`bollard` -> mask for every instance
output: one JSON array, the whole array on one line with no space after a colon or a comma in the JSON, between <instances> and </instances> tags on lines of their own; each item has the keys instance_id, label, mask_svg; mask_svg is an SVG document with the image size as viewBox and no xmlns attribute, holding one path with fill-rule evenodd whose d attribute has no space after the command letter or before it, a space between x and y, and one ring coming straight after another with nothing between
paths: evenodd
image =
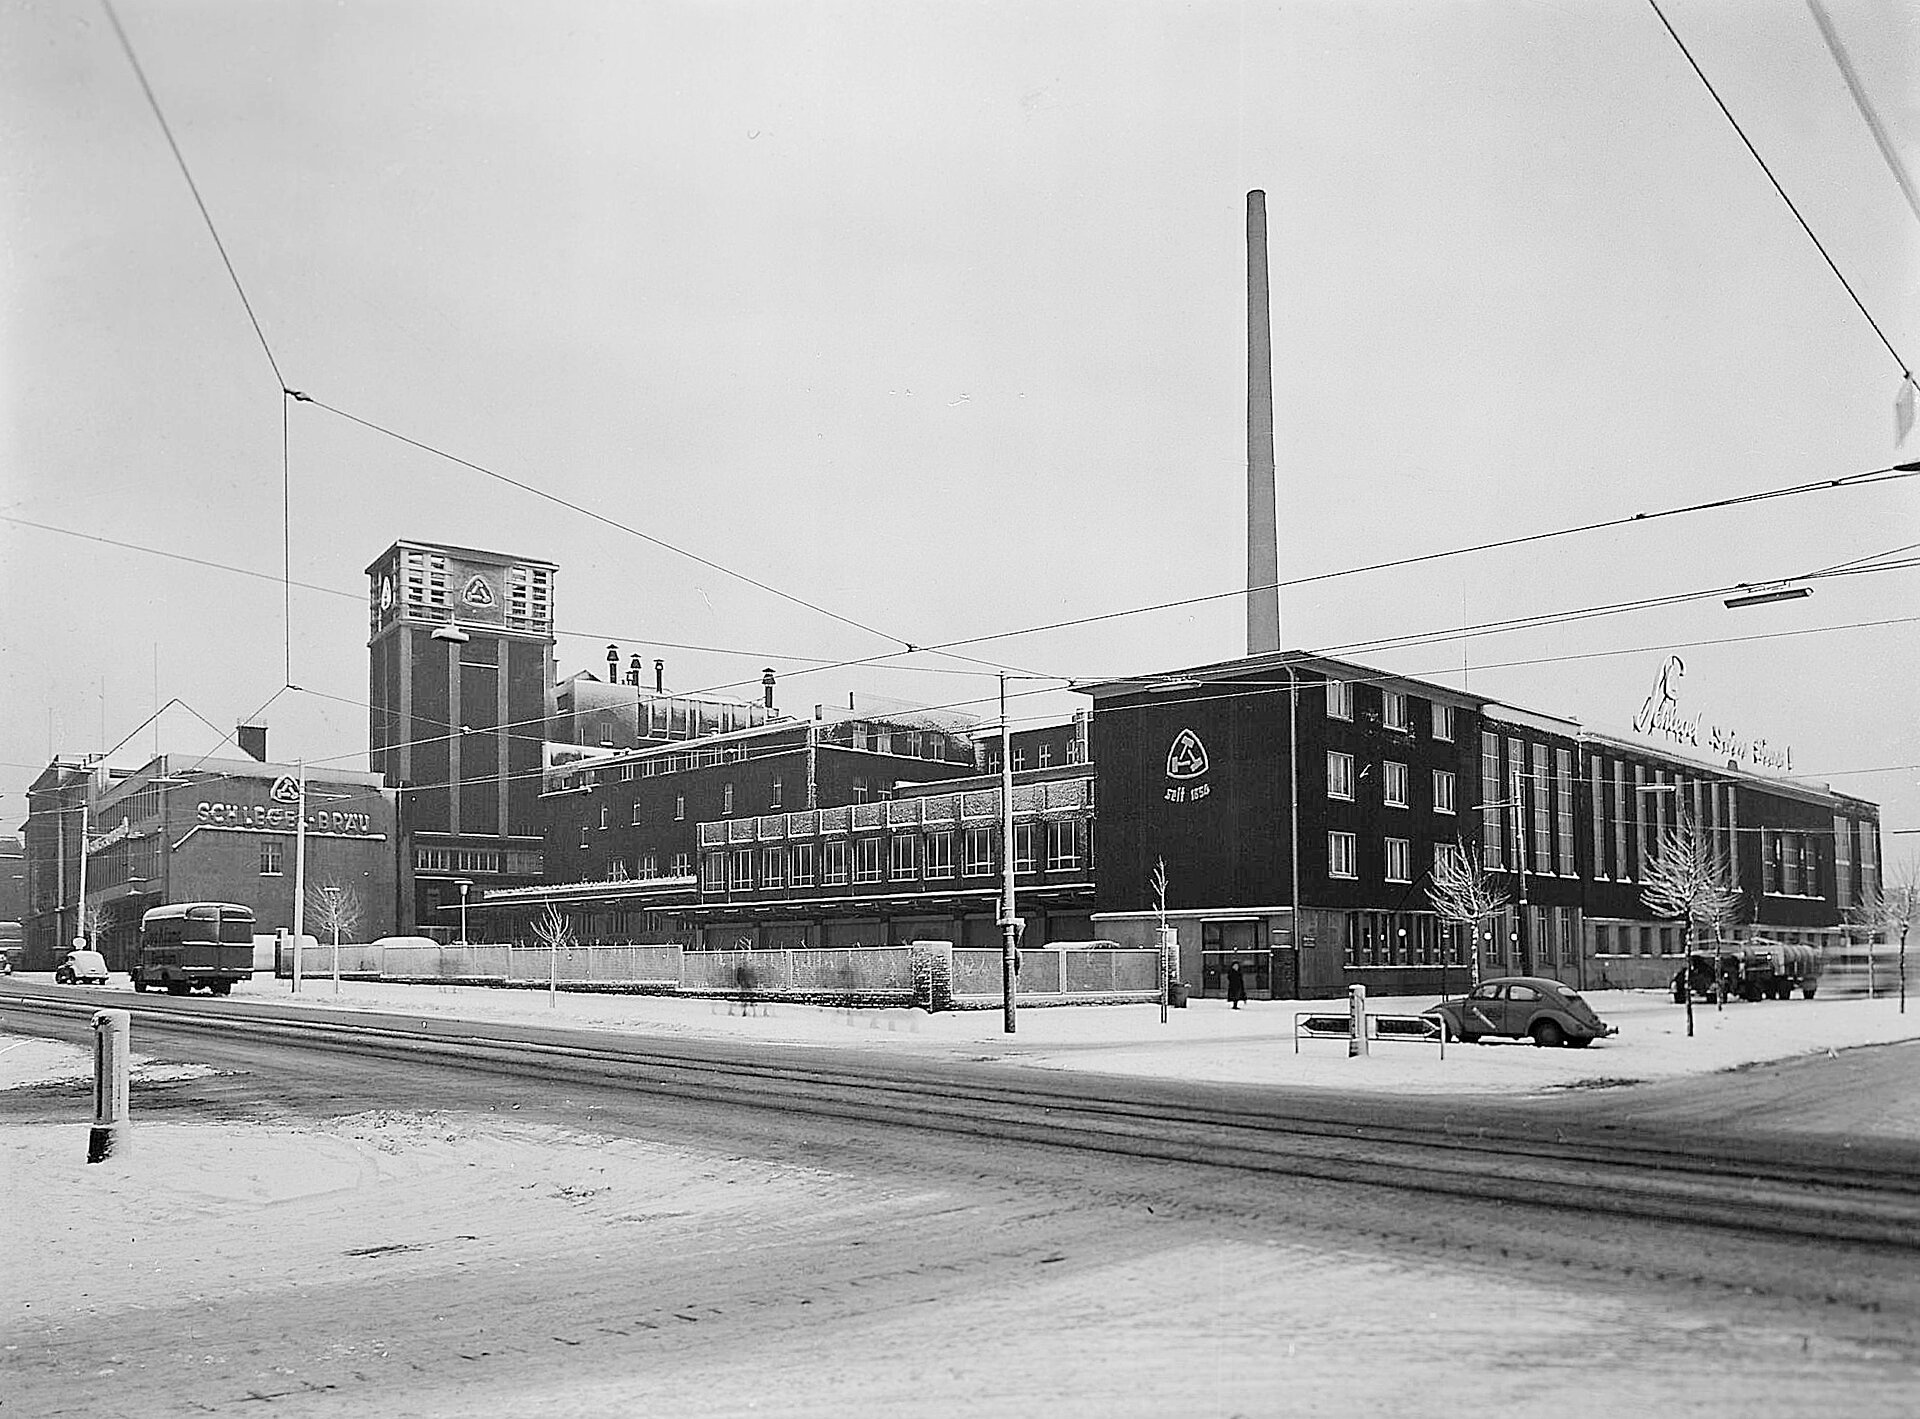
<instances>
[{"instance_id":1,"label":"bollard","mask_svg":"<svg viewBox=\"0 0 1920 1419\"><path fill-rule=\"evenodd\" d=\"M1350 1037L1349 1042L1349 1058L1369 1055L1364 986L1356 984L1349 988Z\"/></svg>"},{"instance_id":2,"label":"bollard","mask_svg":"<svg viewBox=\"0 0 1920 1419\"><path fill-rule=\"evenodd\" d=\"M93 1013L92 1023L95 1034L95 1057L94 1118L89 1139L87 1162L97 1163L117 1154L124 1154L128 1146L130 1015L126 1010L104 1010Z\"/></svg>"}]
</instances>

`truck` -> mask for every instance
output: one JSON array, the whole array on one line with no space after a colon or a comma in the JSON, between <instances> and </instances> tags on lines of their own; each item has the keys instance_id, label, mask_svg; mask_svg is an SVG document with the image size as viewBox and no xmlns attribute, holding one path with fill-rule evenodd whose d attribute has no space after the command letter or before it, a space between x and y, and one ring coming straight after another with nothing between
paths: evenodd
<instances>
[{"instance_id":1,"label":"truck","mask_svg":"<svg viewBox=\"0 0 1920 1419\"><path fill-rule=\"evenodd\" d=\"M181 996L198 987L219 995L230 994L234 984L252 978L254 949L254 913L250 907L229 903L195 902L164 905L148 910L142 919L137 955L130 972L134 990L142 992L154 987Z\"/></svg>"},{"instance_id":2,"label":"truck","mask_svg":"<svg viewBox=\"0 0 1920 1419\"><path fill-rule=\"evenodd\" d=\"M1810 946L1758 938L1742 945L1689 953L1687 964L1672 977L1671 986L1675 1003L1684 1003L1690 991L1694 998L1712 1001L1721 998L1754 1001L1765 999L1786 1000L1797 988L1807 1000L1816 995L1821 967L1819 952Z\"/></svg>"}]
</instances>

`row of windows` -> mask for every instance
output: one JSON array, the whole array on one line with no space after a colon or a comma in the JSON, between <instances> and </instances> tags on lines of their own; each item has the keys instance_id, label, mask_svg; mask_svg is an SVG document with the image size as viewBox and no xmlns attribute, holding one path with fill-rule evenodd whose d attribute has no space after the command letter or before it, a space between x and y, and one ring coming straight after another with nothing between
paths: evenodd
<instances>
[{"instance_id":1,"label":"row of windows","mask_svg":"<svg viewBox=\"0 0 1920 1419\"><path fill-rule=\"evenodd\" d=\"M775 775L769 780L768 805L769 811L782 811L784 796L784 778ZM727 782L722 785L720 817L732 817L736 810L736 795L734 782ZM855 775L851 784L851 800L856 803L870 802L870 787L864 778ZM684 821L687 816L687 802L685 794L675 795L673 815L674 821ZM643 805L637 801L631 807L630 826L643 826L646 820ZM612 827L612 808L602 804L598 817L598 826L603 832ZM581 829L580 847L590 847L589 825L583 822ZM891 799L891 790L882 788L878 795L882 800Z\"/></svg>"},{"instance_id":2,"label":"row of windows","mask_svg":"<svg viewBox=\"0 0 1920 1419\"><path fill-rule=\"evenodd\" d=\"M1357 877L1357 838L1353 832L1332 831L1327 834L1328 850L1328 873L1330 877L1351 879ZM1391 883L1410 883L1412 879L1412 843L1410 839L1388 836L1383 839L1384 880ZM1435 854L1453 850L1451 844L1435 844Z\"/></svg>"},{"instance_id":3,"label":"row of windows","mask_svg":"<svg viewBox=\"0 0 1920 1419\"><path fill-rule=\"evenodd\" d=\"M1477 938L1483 965L1492 969L1519 968L1523 963L1519 916L1510 907L1502 916L1473 930L1463 924L1442 922L1433 914L1359 911L1347 913L1346 965L1356 967L1467 965L1467 952ZM1529 907L1526 925L1529 962L1536 970L1557 960L1563 967L1576 964L1575 913L1566 909Z\"/></svg>"},{"instance_id":4,"label":"row of windows","mask_svg":"<svg viewBox=\"0 0 1920 1419\"><path fill-rule=\"evenodd\" d=\"M647 852L640 857L634 870L630 871L625 858L609 859L605 876L608 880L653 880L663 876L660 870L660 855L656 852ZM692 865L690 852L682 851L672 855L666 876L678 878L691 875Z\"/></svg>"},{"instance_id":5,"label":"row of windows","mask_svg":"<svg viewBox=\"0 0 1920 1419\"><path fill-rule=\"evenodd\" d=\"M1462 924L1443 922L1432 913L1398 913L1357 911L1347 913L1346 965L1358 967L1466 965L1471 932Z\"/></svg>"},{"instance_id":6,"label":"row of windows","mask_svg":"<svg viewBox=\"0 0 1920 1419\"><path fill-rule=\"evenodd\" d=\"M1405 692L1382 689L1382 724L1384 728L1410 733L1412 729L1412 701ZM1325 685L1328 718L1350 721L1354 718L1353 683L1329 679ZM1429 701L1429 725L1432 739L1450 742L1455 738L1455 711L1453 706Z\"/></svg>"},{"instance_id":7,"label":"row of windows","mask_svg":"<svg viewBox=\"0 0 1920 1419\"><path fill-rule=\"evenodd\" d=\"M1327 757L1328 792L1329 798L1352 801L1355 796L1355 759L1352 754L1329 750ZM1387 807L1409 807L1409 769L1406 763L1388 760L1382 762L1382 802ZM1455 813L1456 777L1452 771L1432 770L1432 798L1434 812Z\"/></svg>"},{"instance_id":8,"label":"row of windows","mask_svg":"<svg viewBox=\"0 0 1920 1419\"><path fill-rule=\"evenodd\" d=\"M1482 858L1488 869L1526 871L1541 875L1575 876L1573 750L1523 742L1519 737L1506 737L1504 766L1501 735L1483 731L1481 741Z\"/></svg>"},{"instance_id":9,"label":"row of windows","mask_svg":"<svg viewBox=\"0 0 1920 1419\"><path fill-rule=\"evenodd\" d=\"M499 874L508 871L507 854L499 850L432 848L415 848L415 870L421 872L449 872L479 874Z\"/></svg>"},{"instance_id":10,"label":"row of windows","mask_svg":"<svg viewBox=\"0 0 1920 1419\"><path fill-rule=\"evenodd\" d=\"M1036 746L1032 759L1032 766L1041 769L1052 767L1055 763L1055 745L1044 742ZM1083 762L1083 745L1076 736L1065 741L1063 763L1073 765ZM1012 751L1012 769L1017 772L1029 768L1029 754L1025 747L1015 746ZM987 772L999 772L1000 756L998 747L991 747L986 751L984 767Z\"/></svg>"},{"instance_id":11,"label":"row of windows","mask_svg":"<svg viewBox=\"0 0 1920 1419\"><path fill-rule=\"evenodd\" d=\"M958 832L903 833L706 852L701 859L701 888L708 892L765 890L912 881L941 881L959 878L992 878L1000 869L996 829L983 827ZM1091 857L1091 825L1083 819L1061 819L1040 824L1025 822L1014 825L1014 869L1026 874L1040 869L1042 842L1046 872L1078 871Z\"/></svg>"}]
</instances>

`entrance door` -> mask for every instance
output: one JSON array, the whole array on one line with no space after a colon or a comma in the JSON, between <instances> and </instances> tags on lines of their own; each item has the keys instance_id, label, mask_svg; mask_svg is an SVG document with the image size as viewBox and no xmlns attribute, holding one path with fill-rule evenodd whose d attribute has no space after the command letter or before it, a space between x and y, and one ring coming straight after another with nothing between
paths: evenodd
<instances>
[{"instance_id":1,"label":"entrance door","mask_svg":"<svg viewBox=\"0 0 1920 1419\"><path fill-rule=\"evenodd\" d=\"M1208 921L1202 923L1202 996L1224 999L1227 993L1226 969L1229 963L1237 960L1249 999L1272 998L1269 953L1262 948L1258 920Z\"/></svg>"},{"instance_id":2,"label":"entrance door","mask_svg":"<svg viewBox=\"0 0 1920 1419\"><path fill-rule=\"evenodd\" d=\"M1299 975L1297 950L1291 948L1281 948L1270 951L1271 965L1272 999L1299 1000Z\"/></svg>"}]
</instances>

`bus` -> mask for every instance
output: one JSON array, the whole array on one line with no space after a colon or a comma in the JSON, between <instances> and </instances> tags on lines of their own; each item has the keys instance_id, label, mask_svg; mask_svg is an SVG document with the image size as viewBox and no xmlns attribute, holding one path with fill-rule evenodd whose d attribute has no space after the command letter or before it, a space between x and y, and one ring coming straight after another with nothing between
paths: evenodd
<instances>
[{"instance_id":1,"label":"bus","mask_svg":"<svg viewBox=\"0 0 1920 1419\"><path fill-rule=\"evenodd\" d=\"M229 995L235 982L252 977L254 941L254 914L250 907L228 903L197 902L165 905L147 911L142 918L137 956L130 974L135 991L164 987L169 993L183 995L197 987L207 988L217 995Z\"/></svg>"}]
</instances>

